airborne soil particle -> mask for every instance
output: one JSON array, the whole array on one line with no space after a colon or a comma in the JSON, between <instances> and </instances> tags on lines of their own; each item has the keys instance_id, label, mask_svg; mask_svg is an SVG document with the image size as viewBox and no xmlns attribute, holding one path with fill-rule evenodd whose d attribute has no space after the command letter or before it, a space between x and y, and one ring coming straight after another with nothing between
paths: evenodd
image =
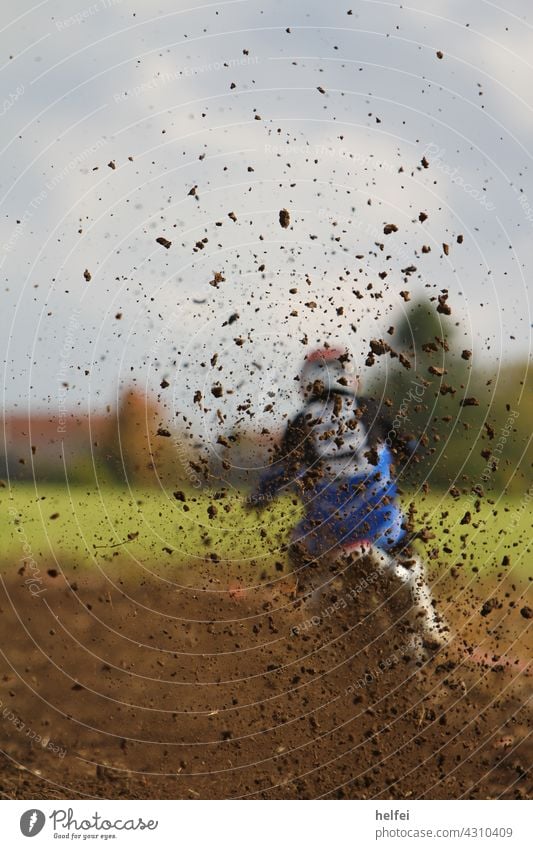
<instances>
[{"instance_id":1,"label":"airborne soil particle","mask_svg":"<svg viewBox=\"0 0 533 849\"><path fill-rule=\"evenodd\" d=\"M289 227L290 223L290 214L287 209L281 209L279 213L279 222L281 227L285 229Z\"/></svg>"}]
</instances>

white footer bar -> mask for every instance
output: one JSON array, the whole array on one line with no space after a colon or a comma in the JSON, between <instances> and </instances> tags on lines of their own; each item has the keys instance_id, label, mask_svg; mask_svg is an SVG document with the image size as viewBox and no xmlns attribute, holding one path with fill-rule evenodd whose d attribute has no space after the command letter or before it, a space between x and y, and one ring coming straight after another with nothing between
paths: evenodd
<instances>
[{"instance_id":1,"label":"white footer bar","mask_svg":"<svg viewBox=\"0 0 533 849\"><path fill-rule=\"evenodd\" d=\"M312 849L366 849L371 846L417 849L455 847L462 849L485 846L525 849L533 846L532 803L525 801L268 801L96 801L17 801L5 800L1 803L2 845L8 847L28 846L43 847L75 844L126 847L190 847L194 849Z\"/></svg>"}]
</instances>

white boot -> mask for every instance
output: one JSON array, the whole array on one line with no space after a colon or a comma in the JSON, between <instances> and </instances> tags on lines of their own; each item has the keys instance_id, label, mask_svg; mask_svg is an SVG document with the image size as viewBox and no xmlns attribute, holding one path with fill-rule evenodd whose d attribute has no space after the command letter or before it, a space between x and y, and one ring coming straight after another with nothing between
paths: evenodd
<instances>
[{"instance_id":1,"label":"white boot","mask_svg":"<svg viewBox=\"0 0 533 849\"><path fill-rule=\"evenodd\" d=\"M384 551L373 546L370 554L380 572L384 574L391 574L409 588L415 611L420 613L422 643L427 644L429 648L440 648L446 644L449 630L446 624L438 615L434 606L430 589L427 583L424 564L416 557L411 557L409 567L404 566ZM421 642L417 640L417 645Z\"/></svg>"}]
</instances>

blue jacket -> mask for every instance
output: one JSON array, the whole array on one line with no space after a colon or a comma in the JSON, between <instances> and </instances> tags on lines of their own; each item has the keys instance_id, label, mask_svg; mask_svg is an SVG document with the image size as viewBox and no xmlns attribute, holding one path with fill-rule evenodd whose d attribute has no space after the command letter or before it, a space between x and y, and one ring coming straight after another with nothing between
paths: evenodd
<instances>
[{"instance_id":1,"label":"blue jacket","mask_svg":"<svg viewBox=\"0 0 533 849\"><path fill-rule=\"evenodd\" d=\"M364 539L385 549L398 545L405 537L403 517L397 499L397 488L392 466L394 459L387 433L393 433L368 401L358 401L347 393L335 393L335 397L311 399L299 415L288 424L278 454L278 458L261 478L255 497L266 500L289 491L298 493L305 506L305 516L294 532L293 539L299 539L314 557L336 546Z\"/></svg>"}]
</instances>

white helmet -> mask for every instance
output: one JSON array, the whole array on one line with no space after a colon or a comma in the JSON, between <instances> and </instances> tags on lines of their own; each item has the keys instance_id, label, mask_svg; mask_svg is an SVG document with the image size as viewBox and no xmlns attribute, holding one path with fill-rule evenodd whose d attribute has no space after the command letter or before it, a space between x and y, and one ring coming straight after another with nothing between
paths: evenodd
<instances>
[{"instance_id":1,"label":"white helmet","mask_svg":"<svg viewBox=\"0 0 533 849\"><path fill-rule=\"evenodd\" d=\"M312 397L336 392L355 396L358 389L359 382L351 356L346 348L340 348L324 347L313 351L306 355L301 375L301 389L305 397Z\"/></svg>"}]
</instances>

